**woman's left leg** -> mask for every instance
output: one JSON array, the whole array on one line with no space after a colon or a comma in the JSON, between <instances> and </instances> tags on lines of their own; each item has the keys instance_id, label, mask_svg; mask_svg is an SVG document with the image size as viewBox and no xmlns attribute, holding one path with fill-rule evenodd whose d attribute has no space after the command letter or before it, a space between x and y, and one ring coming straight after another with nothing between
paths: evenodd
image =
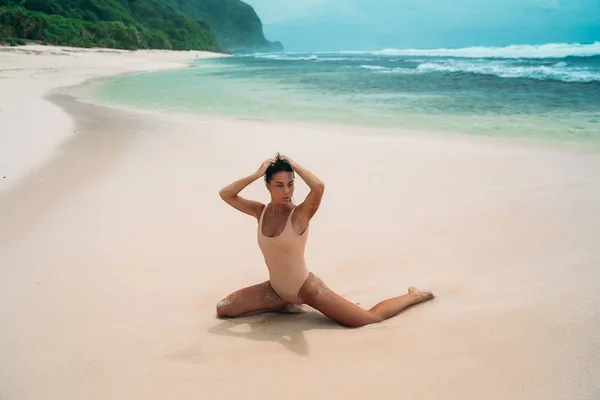
<instances>
[{"instance_id":1,"label":"woman's left leg","mask_svg":"<svg viewBox=\"0 0 600 400\"><path fill-rule=\"evenodd\" d=\"M309 276L301 288L298 295L304 303L316 309L325 315L343 325L350 327L359 327L370 324L381 322L397 314L404 309L412 305L433 299L434 297L432 293L420 290L413 287L409 288L407 293L403 295L382 301L369 310L366 310L351 302L326 287L322 280L310 272Z\"/></svg>"}]
</instances>

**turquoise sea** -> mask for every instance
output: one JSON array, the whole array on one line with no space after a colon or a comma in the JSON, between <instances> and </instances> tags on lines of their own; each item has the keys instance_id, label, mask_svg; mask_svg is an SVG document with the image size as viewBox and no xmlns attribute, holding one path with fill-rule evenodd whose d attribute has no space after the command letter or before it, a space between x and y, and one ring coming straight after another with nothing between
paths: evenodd
<instances>
[{"instance_id":1,"label":"turquoise sea","mask_svg":"<svg viewBox=\"0 0 600 400\"><path fill-rule=\"evenodd\" d=\"M537 46L479 47L456 49L389 49L370 51L258 54L192 61L191 68L115 78L95 88L95 96L106 102L151 109L244 118L323 122L341 124L462 132L471 134L526 138L580 145L592 149L600 149L600 42L589 44L549 44Z\"/></svg>"}]
</instances>

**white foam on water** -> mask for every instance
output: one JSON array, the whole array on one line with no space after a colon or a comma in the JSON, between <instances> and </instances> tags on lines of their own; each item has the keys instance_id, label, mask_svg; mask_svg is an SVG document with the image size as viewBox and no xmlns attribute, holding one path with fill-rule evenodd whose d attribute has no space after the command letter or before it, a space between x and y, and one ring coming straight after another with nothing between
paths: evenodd
<instances>
[{"instance_id":1,"label":"white foam on water","mask_svg":"<svg viewBox=\"0 0 600 400\"><path fill-rule=\"evenodd\" d=\"M540 45L513 45L502 47L486 47L480 46L476 47L458 48L418 49L396 49L390 48L381 50L369 51L342 51L341 54L368 54L398 56L433 56L450 57L473 58L562 58L571 56L582 57L586 57L600 55L600 41L589 44L552 43Z\"/></svg>"},{"instance_id":2,"label":"white foam on water","mask_svg":"<svg viewBox=\"0 0 600 400\"><path fill-rule=\"evenodd\" d=\"M600 81L600 71L589 70L581 67L569 67L566 63L562 62L552 65L518 65L502 62L473 62L458 60L448 60L436 62L426 62L418 65L417 70L423 73L437 72L464 73L470 73L488 75L493 75L504 78L527 78L541 80L557 80L567 82L593 82Z\"/></svg>"},{"instance_id":3,"label":"white foam on water","mask_svg":"<svg viewBox=\"0 0 600 400\"><path fill-rule=\"evenodd\" d=\"M387 70L391 69L386 67L374 65L361 65L360 68L372 70L376 70L378 71L383 70Z\"/></svg>"}]
</instances>

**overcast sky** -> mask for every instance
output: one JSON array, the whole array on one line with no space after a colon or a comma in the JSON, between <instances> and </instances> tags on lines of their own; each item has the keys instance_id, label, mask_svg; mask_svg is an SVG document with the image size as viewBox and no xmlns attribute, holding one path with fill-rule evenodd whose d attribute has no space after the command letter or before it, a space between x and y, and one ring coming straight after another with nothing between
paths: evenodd
<instances>
[{"instance_id":1,"label":"overcast sky","mask_svg":"<svg viewBox=\"0 0 600 400\"><path fill-rule=\"evenodd\" d=\"M262 20L268 40L281 40L288 51L321 50L362 50L388 48L406 48L459 47L481 45L537 44L555 42L589 42L600 41L600 0L363 0L243 0L253 6Z\"/></svg>"}]
</instances>

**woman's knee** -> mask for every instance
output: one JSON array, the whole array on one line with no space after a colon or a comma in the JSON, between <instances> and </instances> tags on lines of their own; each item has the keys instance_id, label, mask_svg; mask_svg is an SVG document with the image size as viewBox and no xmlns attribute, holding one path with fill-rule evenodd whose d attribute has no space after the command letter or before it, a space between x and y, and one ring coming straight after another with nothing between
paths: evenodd
<instances>
[{"instance_id":1,"label":"woman's knee","mask_svg":"<svg viewBox=\"0 0 600 400\"><path fill-rule=\"evenodd\" d=\"M384 320L380 316L366 309L364 314L358 315L348 318L341 317L339 322L343 325L349 328L359 328L367 325L376 324L381 322Z\"/></svg>"},{"instance_id":2,"label":"woman's knee","mask_svg":"<svg viewBox=\"0 0 600 400\"><path fill-rule=\"evenodd\" d=\"M365 326L368 325L381 323L384 319L379 315L369 310L365 310L367 311L367 313L364 318L360 321L357 327Z\"/></svg>"},{"instance_id":3,"label":"woman's knee","mask_svg":"<svg viewBox=\"0 0 600 400\"><path fill-rule=\"evenodd\" d=\"M216 308L216 312L218 317L221 318L229 317L233 317L236 315L232 315L231 305L232 303L230 299L229 298L225 298L223 299L217 303Z\"/></svg>"}]
</instances>

